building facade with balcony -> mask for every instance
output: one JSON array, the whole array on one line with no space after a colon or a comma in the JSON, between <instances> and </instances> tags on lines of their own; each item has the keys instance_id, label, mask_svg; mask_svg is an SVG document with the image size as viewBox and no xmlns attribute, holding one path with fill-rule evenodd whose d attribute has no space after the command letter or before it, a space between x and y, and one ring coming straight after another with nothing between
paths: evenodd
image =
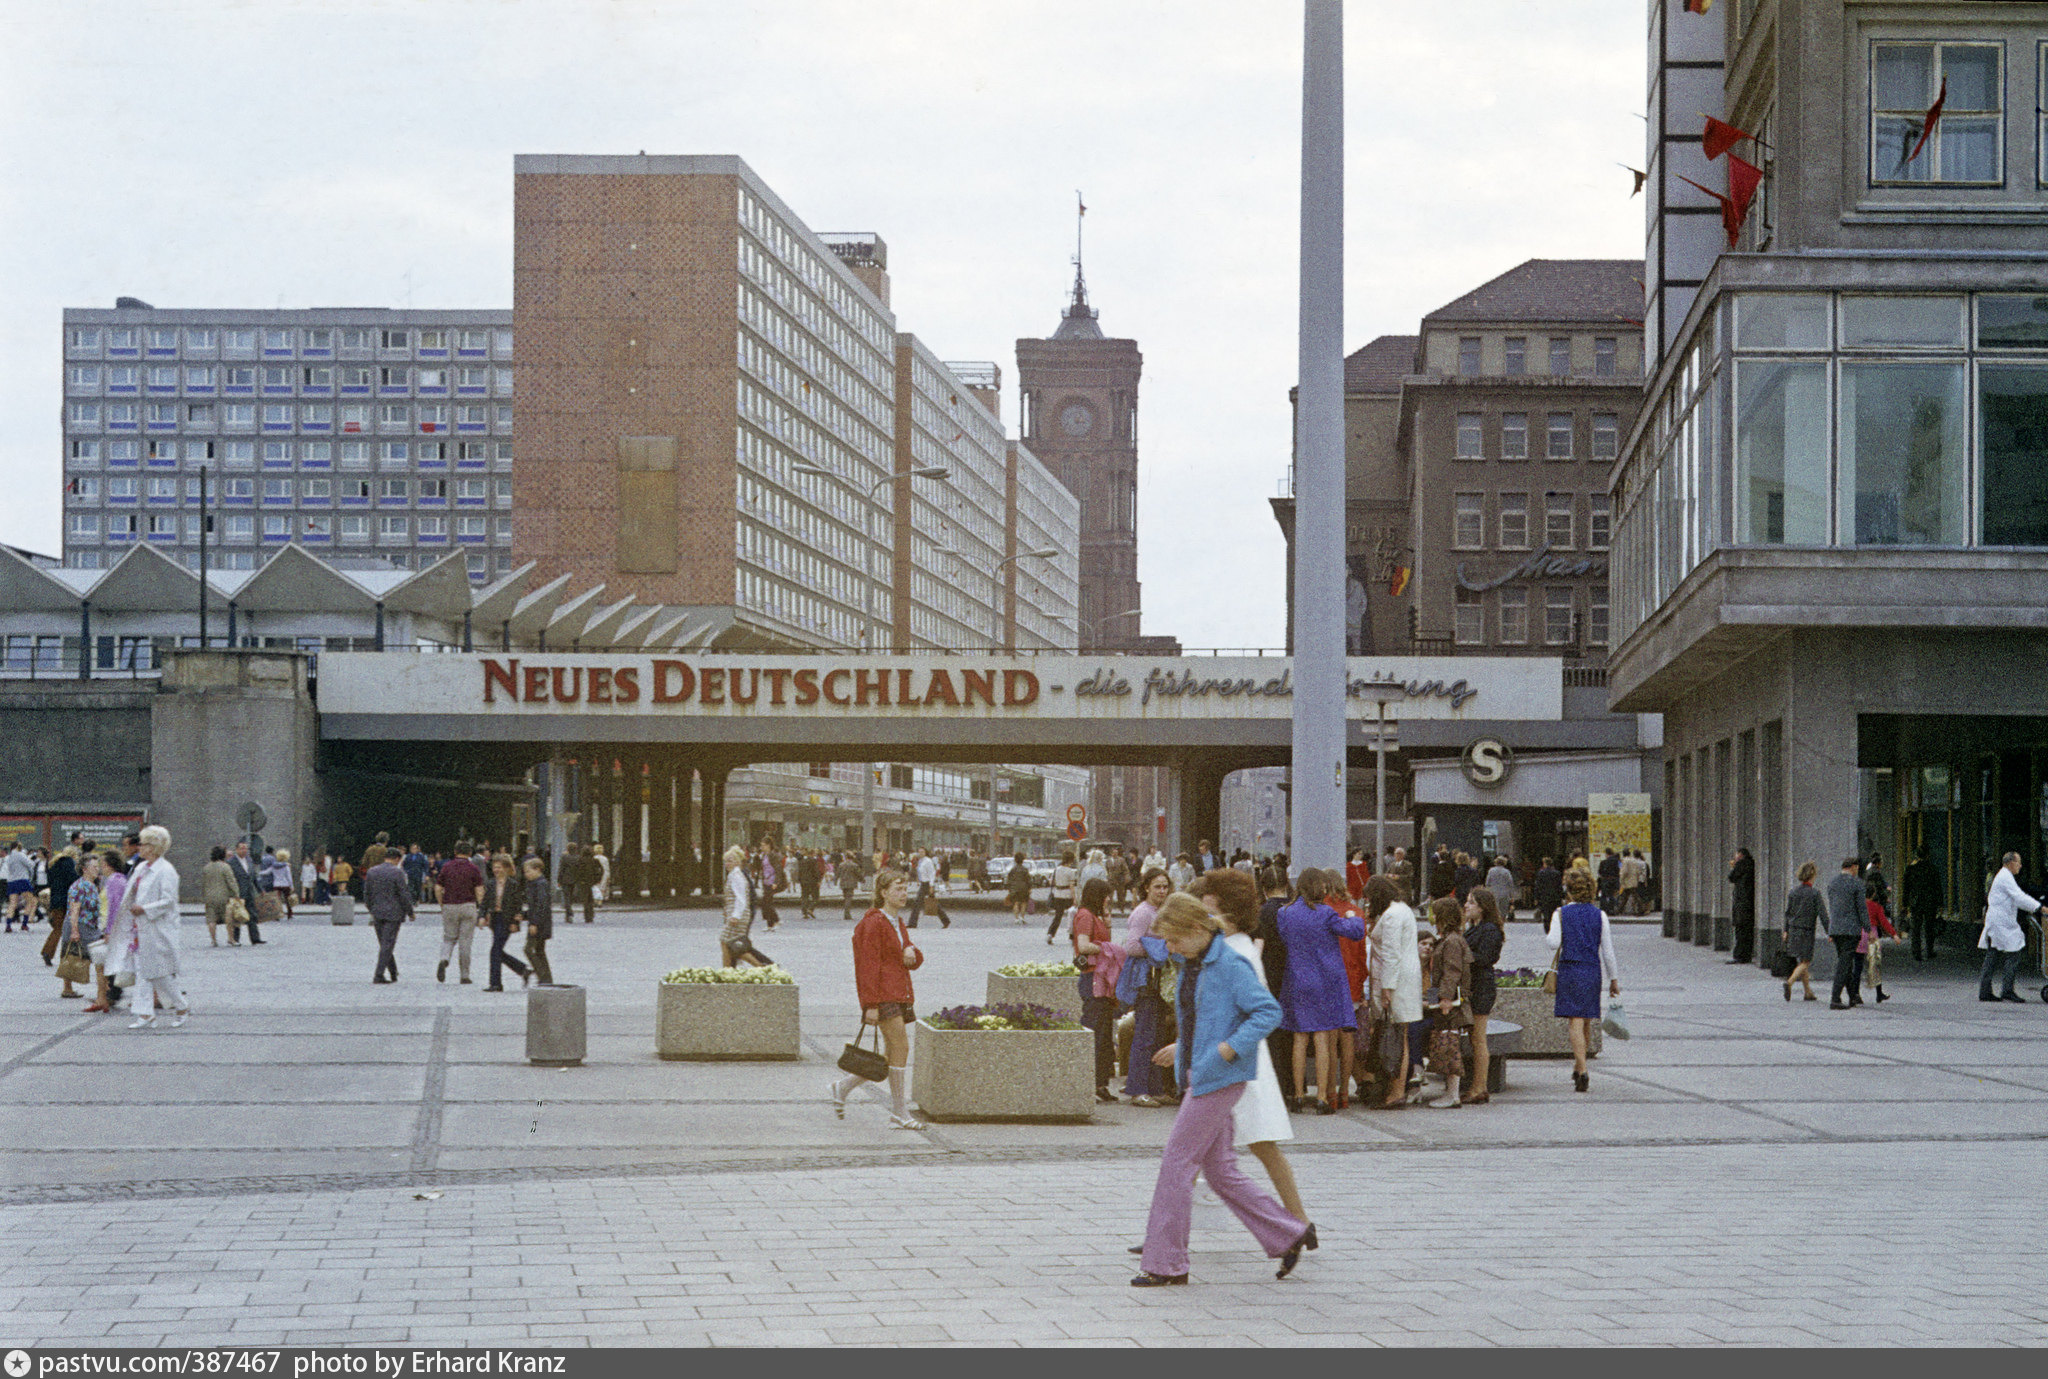
<instances>
[{"instance_id":1,"label":"building facade with balcony","mask_svg":"<svg viewBox=\"0 0 2048 1379\"><path fill-rule=\"evenodd\" d=\"M2023 857L2022 884L2038 893L2048 855L2048 730L2037 685L2048 651L2048 202L2048 4L1871 6L1834 0L1756 0L1698 16L1663 0L1651 5L1648 399L1614 474L1615 566L1611 691L1615 707L1663 714L1665 795L1675 841L1665 889L1678 930L1712 940L1730 917L1726 858L1739 846L1756 854L1762 904L1783 893L1800 863L1881 854L1896 887L1904 863L1924 853L1943 913L1974 939L1989 873L2007 851ZM1765 174L1732 245L1714 203L1678 179L1725 186L1693 137L1703 109L1761 139L1736 148ZM1776 932L1765 923L1757 959L1768 962Z\"/></svg>"}]
</instances>

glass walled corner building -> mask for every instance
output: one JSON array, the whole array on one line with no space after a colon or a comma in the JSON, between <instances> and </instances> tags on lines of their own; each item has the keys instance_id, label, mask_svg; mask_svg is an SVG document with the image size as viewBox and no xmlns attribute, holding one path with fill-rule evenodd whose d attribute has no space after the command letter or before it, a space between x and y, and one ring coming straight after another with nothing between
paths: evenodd
<instances>
[{"instance_id":1,"label":"glass walled corner building","mask_svg":"<svg viewBox=\"0 0 2048 1379\"><path fill-rule=\"evenodd\" d=\"M1931 4L1896 13L1837 1L1800 6L1733 4L1710 21L1658 0L1652 13L1653 110L1673 112L1651 139L1655 186L1646 274L1651 347L1662 352L1615 478L1613 707L1664 714L1667 836L1676 846L1664 874L1668 930L1706 942L1730 916L1729 857L1744 846L1758 859L1759 962L1771 959L1782 897L1802 861L1831 875L1845 856L1881 854L1892 883L1923 849L1938 876L1945 916L1973 943L1990 872L2008 850L2023 857L2022 886L2039 895L2048 863L2048 262L2047 5ZM1770 143L1764 186L1729 250L1719 212L1671 175L1720 186L1727 176L1671 131L1698 129L1696 92L1676 93L1707 59L1722 63L1723 117ZM1779 102L1778 72L1807 70L1798 99ZM1942 90L1948 96L1918 154L1919 133Z\"/></svg>"}]
</instances>

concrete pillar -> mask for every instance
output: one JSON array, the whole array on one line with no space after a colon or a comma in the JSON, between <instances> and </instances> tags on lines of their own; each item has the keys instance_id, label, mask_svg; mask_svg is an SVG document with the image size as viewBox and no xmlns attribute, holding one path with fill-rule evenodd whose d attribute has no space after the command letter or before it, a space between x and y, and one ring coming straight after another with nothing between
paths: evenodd
<instances>
[{"instance_id":1,"label":"concrete pillar","mask_svg":"<svg viewBox=\"0 0 2048 1379\"><path fill-rule=\"evenodd\" d=\"M1221 788L1228 769L1210 758L1197 756L1189 759L1178 771L1181 831L1181 843L1177 850L1195 854L1202 840L1207 839L1220 852L1221 806Z\"/></svg>"},{"instance_id":2,"label":"concrete pillar","mask_svg":"<svg viewBox=\"0 0 2048 1379\"><path fill-rule=\"evenodd\" d=\"M621 752L619 788L621 823L618 854L614 859L614 871L627 901L639 901L645 884L645 867L642 856L644 841L642 816L644 756L636 752Z\"/></svg>"},{"instance_id":3,"label":"concrete pillar","mask_svg":"<svg viewBox=\"0 0 2048 1379\"><path fill-rule=\"evenodd\" d=\"M259 804L268 816L263 835L292 848L318 811L320 783L316 775L317 717L307 686L306 657L296 652L210 651L183 649L165 652L159 693L151 699L151 818L172 832L171 860L179 873L185 900L198 898L198 878L212 844L233 841L236 810L247 801Z\"/></svg>"},{"instance_id":4,"label":"concrete pillar","mask_svg":"<svg viewBox=\"0 0 2048 1379\"><path fill-rule=\"evenodd\" d=\"M649 852L648 889L651 899L664 902L673 900L677 890L675 861L677 852L675 793L677 762L671 754L662 753L650 758Z\"/></svg>"}]
</instances>

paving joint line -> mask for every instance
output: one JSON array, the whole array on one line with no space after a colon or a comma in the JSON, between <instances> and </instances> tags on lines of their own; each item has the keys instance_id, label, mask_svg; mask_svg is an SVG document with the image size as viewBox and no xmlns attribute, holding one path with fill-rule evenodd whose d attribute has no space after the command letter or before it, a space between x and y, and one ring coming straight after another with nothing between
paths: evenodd
<instances>
[{"instance_id":1,"label":"paving joint line","mask_svg":"<svg viewBox=\"0 0 2048 1379\"><path fill-rule=\"evenodd\" d=\"M419 1113L412 1140L411 1170L416 1173L433 1171L438 1160L444 1115L444 1103L451 1021L451 1008L443 1004L437 1011L426 1069Z\"/></svg>"},{"instance_id":2,"label":"paving joint line","mask_svg":"<svg viewBox=\"0 0 2048 1379\"><path fill-rule=\"evenodd\" d=\"M5 1078L43 1053L96 1024L101 1019L97 1013L83 1016L67 1027L26 1048L0 1064L0 1078Z\"/></svg>"}]
</instances>

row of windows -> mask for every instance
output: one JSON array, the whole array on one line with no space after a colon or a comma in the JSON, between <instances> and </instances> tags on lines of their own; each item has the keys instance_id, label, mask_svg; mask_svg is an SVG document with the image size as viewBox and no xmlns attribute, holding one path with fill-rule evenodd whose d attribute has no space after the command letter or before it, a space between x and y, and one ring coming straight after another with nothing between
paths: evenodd
<instances>
[{"instance_id":1,"label":"row of windows","mask_svg":"<svg viewBox=\"0 0 2048 1379\"><path fill-rule=\"evenodd\" d=\"M865 642L865 628L858 616L782 579L768 577L742 564L735 569L735 600L740 607L793 628L802 629L813 642L855 647ZM883 640L887 642L889 621L886 609L879 606L875 615ZM886 588L878 596L878 605L887 603Z\"/></svg>"},{"instance_id":2,"label":"row of windows","mask_svg":"<svg viewBox=\"0 0 2048 1379\"><path fill-rule=\"evenodd\" d=\"M409 503L415 495L422 504L445 503L452 497L459 503L485 503L493 497L493 481L485 478L352 479L304 478L265 478L259 481L263 502L288 504L298 499L323 503L335 498ZM103 493L112 502L132 501L143 495L153 501L201 501L203 480L195 478L109 476L104 482L96 476L78 476L66 483L67 506L79 506L97 502ZM251 501L258 495L258 479L228 476L205 485L207 500ZM495 496L499 506L511 504L512 482L508 477L495 480Z\"/></svg>"},{"instance_id":3,"label":"row of windows","mask_svg":"<svg viewBox=\"0 0 2048 1379\"><path fill-rule=\"evenodd\" d=\"M277 552L275 546L269 550L208 550L206 557L207 568L220 571L249 571L257 568ZM471 552L464 558L470 581L481 584L510 573L513 559L509 552ZM65 563L69 568L95 570L110 567L124 552L83 549L66 553ZM424 568L443 559L447 553L437 549L417 553L389 552L382 557L396 568ZM301 645L305 650L370 650L370 638L326 638L324 647ZM199 555L195 548L165 552L189 570L198 571ZM196 645L196 638L179 638L181 645ZM123 643L141 639L121 638ZM103 659L100 664L105 668L109 663Z\"/></svg>"},{"instance_id":4,"label":"row of windows","mask_svg":"<svg viewBox=\"0 0 2048 1379\"><path fill-rule=\"evenodd\" d=\"M513 459L513 441L375 441L265 441L259 444L263 469L291 468L295 460L303 468L369 469L374 459L378 468L444 467L452 460L459 467L509 468ZM258 462L259 442L234 440L112 439L72 438L67 446L67 469L78 471L130 467L145 463L152 467L173 467L182 459L187 468L217 463L227 469L254 468Z\"/></svg>"},{"instance_id":5,"label":"row of windows","mask_svg":"<svg viewBox=\"0 0 2048 1379\"><path fill-rule=\"evenodd\" d=\"M1495 457L1504 461L1527 460L1530 456L1530 413L1509 411L1498 416ZM1567 461L1575 459L1575 413L1564 411L1544 415L1543 455L1546 460ZM1487 459L1486 435L1488 418L1478 412L1459 412L1456 419L1455 457L1464 460ZM1619 453L1619 419L1616 414L1598 413L1591 417L1590 458L1597 462L1614 460Z\"/></svg>"},{"instance_id":6,"label":"row of windows","mask_svg":"<svg viewBox=\"0 0 2048 1379\"><path fill-rule=\"evenodd\" d=\"M483 541L495 537L496 544L510 545L512 536L511 518L497 518L494 533L483 517L463 517L350 514L304 514L224 514L205 528L208 533L228 541L254 541L259 529L265 540L319 539L368 540L374 531L379 542L418 539L429 542L447 539L452 531L458 540ZM202 518L170 514L106 513L103 525L109 541L138 537L198 542ZM98 541L102 526L101 515L73 513L67 521L67 533L73 541Z\"/></svg>"},{"instance_id":7,"label":"row of windows","mask_svg":"<svg viewBox=\"0 0 2048 1379\"><path fill-rule=\"evenodd\" d=\"M1512 551L1531 549L1532 495L1524 492L1503 492L1495 495L1497 531L1496 549ZM1578 549L1578 494L1553 492L1542 495L1542 544L1555 551ZM1486 550L1487 499L1484 493L1462 492L1454 495L1453 547L1460 550ZM1611 536L1611 495L1599 492L1587 496L1586 550L1603 551L1609 548Z\"/></svg>"},{"instance_id":8,"label":"row of windows","mask_svg":"<svg viewBox=\"0 0 2048 1379\"><path fill-rule=\"evenodd\" d=\"M187 326L81 325L66 329L67 350L75 354L105 350L115 357L143 350L151 356L241 354L328 356L333 354L408 353L417 350L421 358L511 356L514 336L510 328L213 327Z\"/></svg>"},{"instance_id":9,"label":"row of windows","mask_svg":"<svg viewBox=\"0 0 2048 1379\"><path fill-rule=\"evenodd\" d=\"M1541 606L1532 610L1532 591L1527 585L1507 585L1485 592L1461 588L1456 591L1453 637L1460 646L1487 646L1488 605L1493 605L1494 643L1513 646L1530 644L1532 613L1542 619L1536 630L1544 646L1574 645L1580 632L1586 645L1606 646L1610 637L1608 591L1604 584L1590 587L1584 624L1579 625L1574 586L1544 586Z\"/></svg>"},{"instance_id":10,"label":"row of windows","mask_svg":"<svg viewBox=\"0 0 2048 1379\"><path fill-rule=\"evenodd\" d=\"M372 430L387 433L421 432L429 434L454 430L512 429L514 409L508 404L307 404L263 403L71 401L66 408L66 422L69 429L132 428L140 422L152 428L213 429L255 429L259 419L265 429L335 430L345 434Z\"/></svg>"},{"instance_id":11,"label":"row of windows","mask_svg":"<svg viewBox=\"0 0 2048 1379\"><path fill-rule=\"evenodd\" d=\"M218 390L235 393L296 394L367 393L374 388L385 393L419 391L423 393L512 394L515 372L509 367L414 367L410 365L358 366L267 366L72 364L66 369L66 391L73 394L134 393L145 387L152 393L212 393Z\"/></svg>"},{"instance_id":12,"label":"row of windows","mask_svg":"<svg viewBox=\"0 0 2048 1379\"><path fill-rule=\"evenodd\" d=\"M738 197L739 222L770 252L792 268L810 289L818 294L877 351L887 357L893 344L890 325L843 283L836 265L828 265L749 191L742 187Z\"/></svg>"},{"instance_id":13,"label":"row of windows","mask_svg":"<svg viewBox=\"0 0 2048 1379\"><path fill-rule=\"evenodd\" d=\"M1503 341L1503 374L1507 376L1525 376L1529 374L1530 344L1527 336L1506 336ZM1568 336L1547 337L1547 374L1558 377L1572 377L1572 338ZM1594 343L1593 374L1600 377L1614 376L1618 373L1619 337L1596 337ZM1460 336L1458 348L1458 372L1461 376L1476 377L1482 374L1482 336Z\"/></svg>"}]
</instances>

